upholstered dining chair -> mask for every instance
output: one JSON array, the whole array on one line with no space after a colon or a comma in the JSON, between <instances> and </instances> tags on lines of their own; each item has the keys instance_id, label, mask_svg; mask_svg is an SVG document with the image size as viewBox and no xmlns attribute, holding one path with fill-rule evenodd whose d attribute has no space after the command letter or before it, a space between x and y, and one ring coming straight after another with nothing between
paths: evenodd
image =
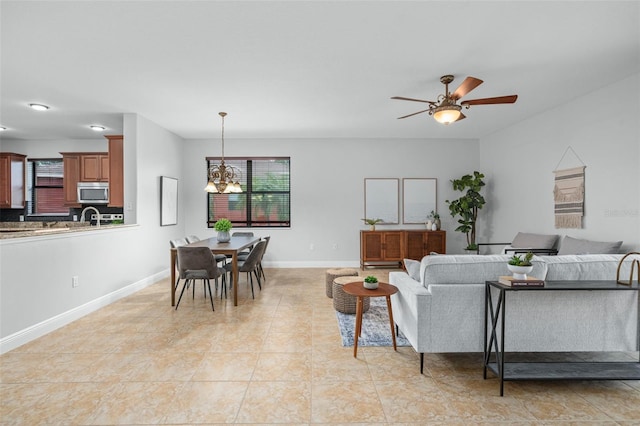
<instances>
[{"instance_id":1,"label":"upholstered dining chair","mask_svg":"<svg viewBox=\"0 0 640 426\"><path fill-rule=\"evenodd\" d=\"M271 236L266 236L262 237L262 240L266 241L266 242L262 256L258 265L258 271L262 277L262 279L266 281L266 278L262 264L262 259L263 259L268 247L270 240Z\"/></svg>"},{"instance_id":2,"label":"upholstered dining chair","mask_svg":"<svg viewBox=\"0 0 640 426\"><path fill-rule=\"evenodd\" d=\"M170 240L170 244L171 248L177 248L177 247L186 245L188 242L186 238L178 238L180 239L176 239ZM178 278L174 284L174 288L177 288L180 279L178 273ZM176 257L176 268L178 268L178 263Z\"/></svg>"},{"instance_id":3,"label":"upholstered dining chair","mask_svg":"<svg viewBox=\"0 0 640 426\"><path fill-rule=\"evenodd\" d=\"M255 299L253 281L253 276L255 276L259 287L261 290L261 279L258 270L258 266L264 252L267 242L261 239L251 250L251 251L245 260L238 260L238 271L243 272L247 274L247 280L250 284L253 298ZM231 276L231 282L230 286L236 285L233 281L232 265L228 263L223 267L225 271L225 277L227 272L229 272Z\"/></svg>"},{"instance_id":4,"label":"upholstered dining chair","mask_svg":"<svg viewBox=\"0 0 640 426\"><path fill-rule=\"evenodd\" d=\"M223 264L227 262L227 256L223 254L214 254L215 258L218 263L223 263ZM189 244L200 241L202 240L198 237L194 235L186 236L186 240Z\"/></svg>"},{"instance_id":5,"label":"upholstered dining chair","mask_svg":"<svg viewBox=\"0 0 640 426\"><path fill-rule=\"evenodd\" d=\"M180 279L185 280L184 284L175 308L177 309L183 296L185 290L188 286L190 282L194 281L193 292L195 297L195 280L203 280L203 290L206 298L207 289L208 289L211 302L212 310L214 310L213 295L210 285L210 280L214 278L217 288L218 280L222 274L222 270L220 269L211 250L207 247L197 247L179 246L177 249L177 255L179 276L178 283ZM223 280L223 288L226 282ZM223 290L221 288L221 295Z\"/></svg>"},{"instance_id":6,"label":"upholstered dining chair","mask_svg":"<svg viewBox=\"0 0 640 426\"><path fill-rule=\"evenodd\" d=\"M249 247L249 248L243 250L239 252L238 253L238 260L245 260L252 248L253 247ZM232 233L232 236L242 236L253 237L254 233L250 231L238 231Z\"/></svg>"}]
</instances>

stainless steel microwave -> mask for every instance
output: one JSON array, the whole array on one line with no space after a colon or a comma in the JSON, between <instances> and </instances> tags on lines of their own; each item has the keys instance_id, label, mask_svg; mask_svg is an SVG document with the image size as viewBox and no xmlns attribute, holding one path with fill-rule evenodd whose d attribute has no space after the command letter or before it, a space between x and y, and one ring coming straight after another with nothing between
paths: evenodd
<instances>
[{"instance_id":1,"label":"stainless steel microwave","mask_svg":"<svg viewBox=\"0 0 640 426\"><path fill-rule=\"evenodd\" d=\"M78 182L77 189L78 203L85 204L107 204L109 201L109 186L108 182Z\"/></svg>"}]
</instances>

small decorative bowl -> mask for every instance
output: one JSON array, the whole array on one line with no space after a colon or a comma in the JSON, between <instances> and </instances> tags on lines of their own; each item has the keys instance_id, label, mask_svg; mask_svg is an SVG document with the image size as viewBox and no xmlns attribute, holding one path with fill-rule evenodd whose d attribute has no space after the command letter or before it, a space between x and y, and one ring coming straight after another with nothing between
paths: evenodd
<instances>
[{"instance_id":1,"label":"small decorative bowl","mask_svg":"<svg viewBox=\"0 0 640 426\"><path fill-rule=\"evenodd\" d=\"M507 264L508 268L513 274L513 278L518 279L527 279L527 274L528 274L532 271L533 267L534 266L519 266L511 265Z\"/></svg>"},{"instance_id":2,"label":"small decorative bowl","mask_svg":"<svg viewBox=\"0 0 640 426\"><path fill-rule=\"evenodd\" d=\"M363 284L364 288L372 290L378 288L378 282L369 282L363 281Z\"/></svg>"}]
</instances>

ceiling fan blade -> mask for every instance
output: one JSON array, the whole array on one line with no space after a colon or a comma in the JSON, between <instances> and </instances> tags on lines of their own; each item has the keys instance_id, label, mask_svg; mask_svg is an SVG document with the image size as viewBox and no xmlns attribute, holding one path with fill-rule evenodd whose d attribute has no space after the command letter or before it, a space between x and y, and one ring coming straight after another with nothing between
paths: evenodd
<instances>
[{"instance_id":1,"label":"ceiling fan blade","mask_svg":"<svg viewBox=\"0 0 640 426\"><path fill-rule=\"evenodd\" d=\"M417 99L404 97L394 96L395 97L391 97L391 99L403 100L420 102L432 104L436 104L436 103L432 101L424 100Z\"/></svg>"},{"instance_id":2,"label":"ceiling fan blade","mask_svg":"<svg viewBox=\"0 0 640 426\"><path fill-rule=\"evenodd\" d=\"M515 103L517 99L518 95L512 95L508 96L504 96L488 98L477 99L462 101L461 100L460 105L465 106L477 105L490 104L500 104Z\"/></svg>"},{"instance_id":3,"label":"ceiling fan blade","mask_svg":"<svg viewBox=\"0 0 640 426\"><path fill-rule=\"evenodd\" d=\"M416 115L422 113L429 111L431 109L427 109L425 110L424 110L407 115L406 116L398 117L398 119L402 119Z\"/></svg>"},{"instance_id":4,"label":"ceiling fan blade","mask_svg":"<svg viewBox=\"0 0 640 426\"><path fill-rule=\"evenodd\" d=\"M484 81L470 76L468 76L454 92L451 96L452 99L457 100L461 98L484 82Z\"/></svg>"}]
</instances>

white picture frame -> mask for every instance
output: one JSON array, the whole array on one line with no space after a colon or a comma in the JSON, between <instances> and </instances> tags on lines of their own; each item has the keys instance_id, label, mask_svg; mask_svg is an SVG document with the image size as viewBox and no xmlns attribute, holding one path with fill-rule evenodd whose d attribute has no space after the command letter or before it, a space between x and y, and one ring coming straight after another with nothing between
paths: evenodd
<instances>
[{"instance_id":1,"label":"white picture frame","mask_svg":"<svg viewBox=\"0 0 640 426\"><path fill-rule=\"evenodd\" d=\"M178 219L178 179L164 176L160 176L160 195L161 193L160 202L161 207L160 210L160 225L163 226L177 225Z\"/></svg>"},{"instance_id":2,"label":"white picture frame","mask_svg":"<svg viewBox=\"0 0 640 426\"><path fill-rule=\"evenodd\" d=\"M365 206L364 218L371 219L382 219L381 224L399 224L399 178L364 178Z\"/></svg>"},{"instance_id":3,"label":"white picture frame","mask_svg":"<svg viewBox=\"0 0 640 426\"><path fill-rule=\"evenodd\" d=\"M403 178L403 191L402 195L403 199L403 224L425 224L431 211L437 212L437 178Z\"/></svg>"}]
</instances>

